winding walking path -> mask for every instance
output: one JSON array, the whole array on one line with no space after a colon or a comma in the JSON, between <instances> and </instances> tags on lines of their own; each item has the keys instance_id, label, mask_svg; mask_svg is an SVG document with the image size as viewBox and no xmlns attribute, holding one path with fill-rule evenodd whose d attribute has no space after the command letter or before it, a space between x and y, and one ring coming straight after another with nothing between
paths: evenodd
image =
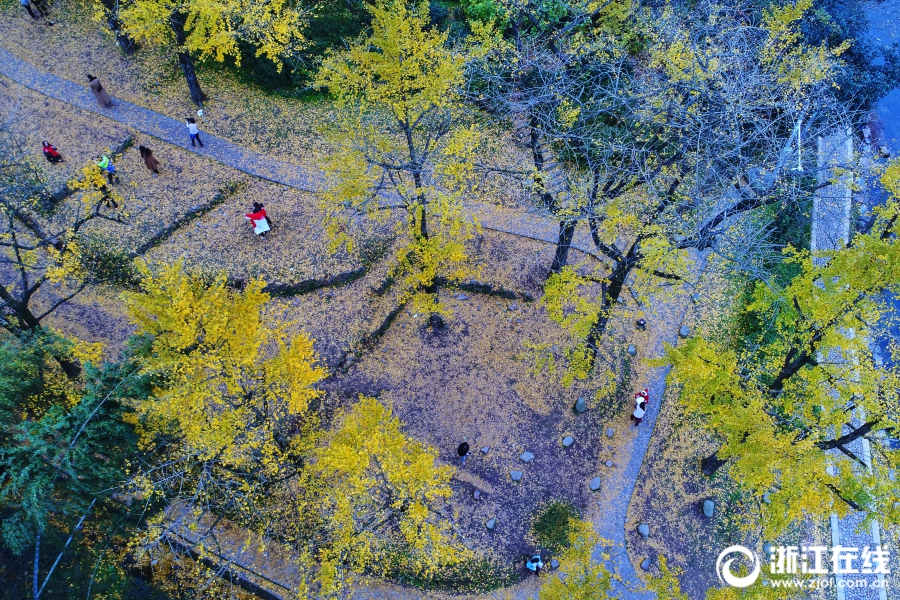
<instances>
[{"instance_id":1,"label":"winding walking path","mask_svg":"<svg viewBox=\"0 0 900 600\"><path fill-rule=\"evenodd\" d=\"M5 49L0 48L0 74L28 88L72 106L97 114L184 149L202 155L256 177L308 192L315 192L320 189L323 178L322 174L276 160L204 132L205 148L191 148L184 123L149 109L118 99L113 109L99 107L88 88L47 72L17 57ZM625 526L627 510L660 410L660 401L663 397L667 370L657 369L647 383L654 401L650 403L643 426L629 430L630 439L625 450L629 458L627 464L605 479L592 520L599 535L614 544L611 554L611 561L627 586L618 590L619 598L626 599L654 598L654 594L638 591L643 586L629 559L625 541ZM534 215L517 215L513 227L509 223L509 218L490 205L475 204L467 207L477 213L484 229L555 244L557 223ZM668 326L656 338L654 347L648 349L647 356L659 355L664 341L675 343L684 311L680 306L668 321ZM408 591L377 585L358 592L353 597L379 599L403 597ZM536 597L536 583L527 581L512 588L491 594L495 598L515 597L521 599ZM598 258L589 246L575 242L571 248ZM595 559L609 548L597 548Z\"/></svg>"}]
</instances>

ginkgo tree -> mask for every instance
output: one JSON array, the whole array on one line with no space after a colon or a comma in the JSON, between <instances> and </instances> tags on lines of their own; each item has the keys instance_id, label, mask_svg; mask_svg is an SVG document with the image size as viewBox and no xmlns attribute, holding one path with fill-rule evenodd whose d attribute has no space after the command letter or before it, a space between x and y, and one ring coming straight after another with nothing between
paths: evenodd
<instances>
[{"instance_id":1,"label":"ginkgo tree","mask_svg":"<svg viewBox=\"0 0 900 600\"><path fill-rule=\"evenodd\" d=\"M474 273L465 245L478 229L477 221L463 208L466 196L474 191L475 179L471 164L480 140L459 94L463 78L464 56L448 47L447 34L429 27L428 6L424 1L412 4L397 0L379 0L368 8L372 15L372 30L343 51L332 53L324 60L316 81L334 95L345 116L335 129L335 149L326 166L329 185L322 202L334 247L352 247L351 227L354 215L363 215L375 223L392 222L400 237L393 273L401 288L401 301L411 300L414 310L430 315L435 326L446 311L438 296L439 279L460 280Z\"/></svg>"},{"instance_id":2,"label":"ginkgo tree","mask_svg":"<svg viewBox=\"0 0 900 600\"><path fill-rule=\"evenodd\" d=\"M869 346L872 332L888 309L882 293L900 291L900 247L895 238L900 207L900 163L894 162L881 179L895 197L878 209L870 231L855 235L846 247L814 254L788 247L784 258L798 273L783 286L774 280L755 283L746 306L747 319L759 325L753 334L735 344L697 337L676 348L668 347L665 361L672 365L670 381L678 386L685 409L722 442L716 454L707 461L708 473L727 463L729 475L756 501L747 504L759 511L766 534L778 534L801 519L859 511L868 518L878 517L883 523L900 523L900 485L890 474L900 466L900 457L883 443L882 434L900 428L900 413L897 409L900 375L894 367L880 365ZM871 470L858 444L867 438L874 458Z\"/></svg>"},{"instance_id":3,"label":"ginkgo tree","mask_svg":"<svg viewBox=\"0 0 900 600\"><path fill-rule=\"evenodd\" d=\"M241 291L230 289L223 274L212 280L185 271L181 262L165 266L139 265L142 277L140 290L123 295L130 316L147 342L140 361L142 374L155 382L153 394L133 404L136 428L145 454L135 466L132 482L135 492L176 507L188 523L209 514L229 514L234 521L264 533L278 509L279 493L300 468L298 459L314 444L317 420L309 404L323 394L315 385L328 375L318 363L311 338L302 333L289 335L289 322L276 323L263 311L269 296L261 291L265 283L254 279ZM165 522L174 515L162 512L147 533L147 539L154 542L165 535Z\"/></svg>"},{"instance_id":4,"label":"ginkgo tree","mask_svg":"<svg viewBox=\"0 0 900 600\"><path fill-rule=\"evenodd\" d=\"M360 397L359 402L339 419L339 426L330 436L327 444L316 453L314 469L324 486L324 500L319 508L323 511L327 543L320 549L321 568L320 577L324 593L336 592L339 582L347 582L353 574L369 571L380 575L413 574L422 578L433 577L442 570L470 559L473 554L460 544L453 533L446 504L451 494L450 479L453 473L452 467L438 465L436 450L403 434L400 422L387 407L372 397Z\"/></svg>"},{"instance_id":5,"label":"ginkgo tree","mask_svg":"<svg viewBox=\"0 0 900 600\"><path fill-rule=\"evenodd\" d=\"M136 356L141 375L153 385L147 397L128 400L141 449L130 476L131 492L160 509L138 540L141 551L157 552L159 544L188 538L200 552L210 548L207 534L215 532L217 520L226 518L254 533L262 544L273 538L294 548L302 559L296 568L307 568L307 585L321 597L340 593L353 577L365 571L386 575L404 573L427 577L472 555L455 540L446 505L452 468L438 464L436 451L406 435L388 407L368 397L337 417L333 431L321 428L316 403L324 394L317 386L328 374L318 364L312 340L303 333L290 334L292 324L278 319L260 280L250 281L241 291L230 288L224 274L213 277L188 272L181 261L172 265L140 265L141 289L123 294L131 318L138 327Z\"/></svg>"},{"instance_id":6,"label":"ginkgo tree","mask_svg":"<svg viewBox=\"0 0 900 600\"><path fill-rule=\"evenodd\" d=\"M528 124L527 159L532 163L525 180L546 213L560 223L558 244L544 300L550 314L565 326L573 323L578 341L569 358L578 376L585 376L593 366L611 318L636 305L645 306L687 278L692 269L689 250L755 249L768 228L746 226L767 219L775 220L811 198L811 184L789 171L800 161L795 148L840 123L843 114L830 89L844 48L807 48L800 35L800 19L810 8L810 0L803 0L795 6L752 10L710 2L654 8L647 13L635 10L632 3L562 3L566 19L540 13L540 5L520 5L520 35L486 55L470 91L503 102L504 115ZM579 222L587 224L601 263L566 268L567 246ZM615 35L615 22L637 31L642 52L633 53L623 37ZM637 302L626 306L630 294Z\"/></svg>"},{"instance_id":7,"label":"ginkgo tree","mask_svg":"<svg viewBox=\"0 0 900 600\"><path fill-rule=\"evenodd\" d=\"M118 199L118 206L123 206L124 200L108 187L95 164L85 166L82 176L68 183L75 192L64 204L54 205L41 168L24 151L16 137L5 131L0 131L0 213L3 219L0 228L0 259L6 271L15 275L0 283L0 327L17 337L22 338L42 334L44 320L56 310L81 292L89 285L115 278L117 269L116 256L97 238L85 233L88 224L97 220L105 220L124 225L127 221L122 212L111 208L104 198ZM68 376L75 379L79 374L79 366L69 357L61 354L56 358Z\"/></svg>"},{"instance_id":8,"label":"ginkgo tree","mask_svg":"<svg viewBox=\"0 0 900 600\"><path fill-rule=\"evenodd\" d=\"M174 46L193 101L200 106L207 98L197 79L192 56L220 61L231 58L240 64L243 43L255 48L256 56L265 56L274 61L279 70L284 61L294 59L307 43L303 33L312 9L298 0L125 0L118 5L117 14L125 34L136 40L163 47ZM97 7L101 14L107 10L99 1Z\"/></svg>"}]
</instances>

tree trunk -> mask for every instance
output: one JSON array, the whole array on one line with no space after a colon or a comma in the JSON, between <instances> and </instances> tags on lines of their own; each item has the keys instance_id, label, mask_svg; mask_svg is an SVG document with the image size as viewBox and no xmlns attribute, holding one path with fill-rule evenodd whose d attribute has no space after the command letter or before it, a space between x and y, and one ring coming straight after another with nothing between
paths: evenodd
<instances>
[{"instance_id":1,"label":"tree trunk","mask_svg":"<svg viewBox=\"0 0 900 600\"><path fill-rule=\"evenodd\" d=\"M423 240L428 240L429 236L427 226L425 207L423 197L421 206L420 223L420 235ZM429 324L434 329L440 329L444 327L445 323L442 317L436 313L431 313L429 317ZM429 294L432 294L436 297L439 291L439 287L436 276L426 288L425 286L424 291ZM419 178L416 176L417 187L419 187Z\"/></svg>"},{"instance_id":2,"label":"tree trunk","mask_svg":"<svg viewBox=\"0 0 900 600\"><path fill-rule=\"evenodd\" d=\"M123 51L128 55L133 54L138 48L138 44L131 38L123 32L121 28L122 24L117 13L117 0L102 0L102 3L107 10L107 24L114 33L119 44Z\"/></svg>"},{"instance_id":3,"label":"tree trunk","mask_svg":"<svg viewBox=\"0 0 900 600\"><path fill-rule=\"evenodd\" d=\"M711 476L728 461L719 459L716 452L711 455L702 459L701 460L701 469L704 475Z\"/></svg>"},{"instance_id":4,"label":"tree trunk","mask_svg":"<svg viewBox=\"0 0 900 600\"><path fill-rule=\"evenodd\" d=\"M557 246L553 262L550 271L552 273L559 273L567 263L568 256L572 241L577 225L577 221L560 221Z\"/></svg>"},{"instance_id":5,"label":"tree trunk","mask_svg":"<svg viewBox=\"0 0 900 600\"><path fill-rule=\"evenodd\" d=\"M598 318L592 327L587 340L587 344L589 351L589 367L593 368L597 353L597 345L604 332L609 321L612 308L618 301L631 270L639 262L640 256L639 246L640 238L631 246L627 255L616 261L616 265L609 278L608 286L604 285L602 294L601 310Z\"/></svg>"},{"instance_id":6,"label":"tree trunk","mask_svg":"<svg viewBox=\"0 0 900 600\"><path fill-rule=\"evenodd\" d=\"M186 38L184 30L185 15L179 13L173 12L169 19L171 28L175 34L177 46L179 47L178 57L179 63L185 76L189 88L192 101L198 106L202 107L204 101L208 100L208 97L201 88L197 78L193 62L189 52L184 49Z\"/></svg>"},{"instance_id":7,"label":"tree trunk","mask_svg":"<svg viewBox=\"0 0 900 600\"><path fill-rule=\"evenodd\" d=\"M536 175L535 182L539 187L538 194L544 207L553 215L559 212L559 204L553 194L546 186L545 181L547 174L544 170L545 162L540 142L540 135L537 129L538 121L534 116L529 120L530 136L529 144L532 150L532 157ZM562 267L566 265L571 242L577 225L577 221L565 219L559 221L559 231L556 251L549 273L559 273Z\"/></svg>"},{"instance_id":8,"label":"tree trunk","mask_svg":"<svg viewBox=\"0 0 900 600\"><path fill-rule=\"evenodd\" d=\"M38 334L43 330L39 321L25 304L16 299L0 284L0 299L13 310L18 322L15 326L6 321L4 328L17 337ZM78 364L66 358L58 356L53 356L69 379L76 379L81 373L81 369Z\"/></svg>"}]
</instances>

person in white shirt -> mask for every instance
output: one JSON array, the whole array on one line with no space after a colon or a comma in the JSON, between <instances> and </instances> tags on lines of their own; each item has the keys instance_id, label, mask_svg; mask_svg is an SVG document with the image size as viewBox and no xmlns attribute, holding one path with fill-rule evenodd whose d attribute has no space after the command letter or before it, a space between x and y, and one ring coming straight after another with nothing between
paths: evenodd
<instances>
[{"instance_id":1,"label":"person in white shirt","mask_svg":"<svg viewBox=\"0 0 900 600\"><path fill-rule=\"evenodd\" d=\"M640 402L637 406L631 417L631 419L635 421L635 425L640 425L645 414L646 410L646 402Z\"/></svg>"},{"instance_id":2,"label":"person in white shirt","mask_svg":"<svg viewBox=\"0 0 900 600\"><path fill-rule=\"evenodd\" d=\"M196 146L195 141L200 144L201 149L204 145L199 135L199 131L198 127L194 118L187 118L186 122L192 144L192 148Z\"/></svg>"}]
</instances>

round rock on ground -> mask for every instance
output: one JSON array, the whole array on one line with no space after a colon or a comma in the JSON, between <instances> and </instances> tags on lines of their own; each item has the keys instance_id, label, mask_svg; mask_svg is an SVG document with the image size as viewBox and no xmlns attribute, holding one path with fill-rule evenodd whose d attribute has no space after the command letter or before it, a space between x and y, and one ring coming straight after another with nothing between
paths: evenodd
<instances>
[{"instance_id":1,"label":"round rock on ground","mask_svg":"<svg viewBox=\"0 0 900 600\"><path fill-rule=\"evenodd\" d=\"M477 500L479 500L481 497L481 491L476 489L473 493L473 498Z\"/></svg>"},{"instance_id":2,"label":"round rock on ground","mask_svg":"<svg viewBox=\"0 0 900 600\"><path fill-rule=\"evenodd\" d=\"M605 463L606 467L611 467L613 466L613 462L611 460L607 460Z\"/></svg>"},{"instance_id":3,"label":"round rock on ground","mask_svg":"<svg viewBox=\"0 0 900 600\"><path fill-rule=\"evenodd\" d=\"M633 344L629 344L627 348L627 353L632 357L636 356L637 350L636 352L636 348Z\"/></svg>"},{"instance_id":4,"label":"round rock on ground","mask_svg":"<svg viewBox=\"0 0 900 600\"><path fill-rule=\"evenodd\" d=\"M574 411L579 414L585 412L587 407L585 398L579 397L576 402L574 406Z\"/></svg>"},{"instance_id":5,"label":"round rock on ground","mask_svg":"<svg viewBox=\"0 0 900 600\"><path fill-rule=\"evenodd\" d=\"M570 435L567 435L563 437L562 441L562 445L565 447L570 447L574 442L574 437Z\"/></svg>"},{"instance_id":6,"label":"round rock on ground","mask_svg":"<svg viewBox=\"0 0 900 600\"><path fill-rule=\"evenodd\" d=\"M650 533L649 525L645 524L641 524L638 528L638 532L642 537L647 538L649 537Z\"/></svg>"},{"instance_id":7,"label":"round rock on ground","mask_svg":"<svg viewBox=\"0 0 900 600\"><path fill-rule=\"evenodd\" d=\"M496 520L495 518L491 518L485 522L485 526L488 530L492 530L495 528L496 524Z\"/></svg>"},{"instance_id":8,"label":"round rock on ground","mask_svg":"<svg viewBox=\"0 0 900 600\"><path fill-rule=\"evenodd\" d=\"M640 566L642 570L647 571L649 570L651 562L649 558L646 558L642 561Z\"/></svg>"},{"instance_id":9,"label":"round rock on ground","mask_svg":"<svg viewBox=\"0 0 900 600\"><path fill-rule=\"evenodd\" d=\"M601 485L601 479L598 475L597 477L592 478L589 483L590 490L593 491L597 491L600 489Z\"/></svg>"},{"instance_id":10,"label":"round rock on ground","mask_svg":"<svg viewBox=\"0 0 900 600\"><path fill-rule=\"evenodd\" d=\"M607 428L606 431L606 435L608 438L612 438L614 433L614 430L611 428Z\"/></svg>"},{"instance_id":11,"label":"round rock on ground","mask_svg":"<svg viewBox=\"0 0 900 600\"><path fill-rule=\"evenodd\" d=\"M529 463L533 462L534 458L535 458L533 454L529 452L526 451L521 454L519 458L524 462Z\"/></svg>"},{"instance_id":12,"label":"round rock on ground","mask_svg":"<svg viewBox=\"0 0 900 600\"><path fill-rule=\"evenodd\" d=\"M680 327L679 332L680 337L685 338L689 337L690 333L690 329L688 326L684 325Z\"/></svg>"},{"instance_id":13,"label":"round rock on ground","mask_svg":"<svg viewBox=\"0 0 900 600\"><path fill-rule=\"evenodd\" d=\"M510 471L510 476L512 480L513 481L517 482L522 479L523 473L523 472L519 470L514 470Z\"/></svg>"},{"instance_id":14,"label":"round rock on ground","mask_svg":"<svg viewBox=\"0 0 900 600\"><path fill-rule=\"evenodd\" d=\"M708 500L704 500L702 510L705 517L709 518L713 518L715 504L712 500L706 499Z\"/></svg>"},{"instance_id":15,"label":"round rock on ground","mask_svg":"<svg viewBox=\"0 0 900 600\"><path fill-rule=\"evenodd\" d=\"M550 565L551 569L556 569L558 568L560 563L559 562L558 560L554 558L554 559L551 560Z\"/></svg>"}]
</instances>

